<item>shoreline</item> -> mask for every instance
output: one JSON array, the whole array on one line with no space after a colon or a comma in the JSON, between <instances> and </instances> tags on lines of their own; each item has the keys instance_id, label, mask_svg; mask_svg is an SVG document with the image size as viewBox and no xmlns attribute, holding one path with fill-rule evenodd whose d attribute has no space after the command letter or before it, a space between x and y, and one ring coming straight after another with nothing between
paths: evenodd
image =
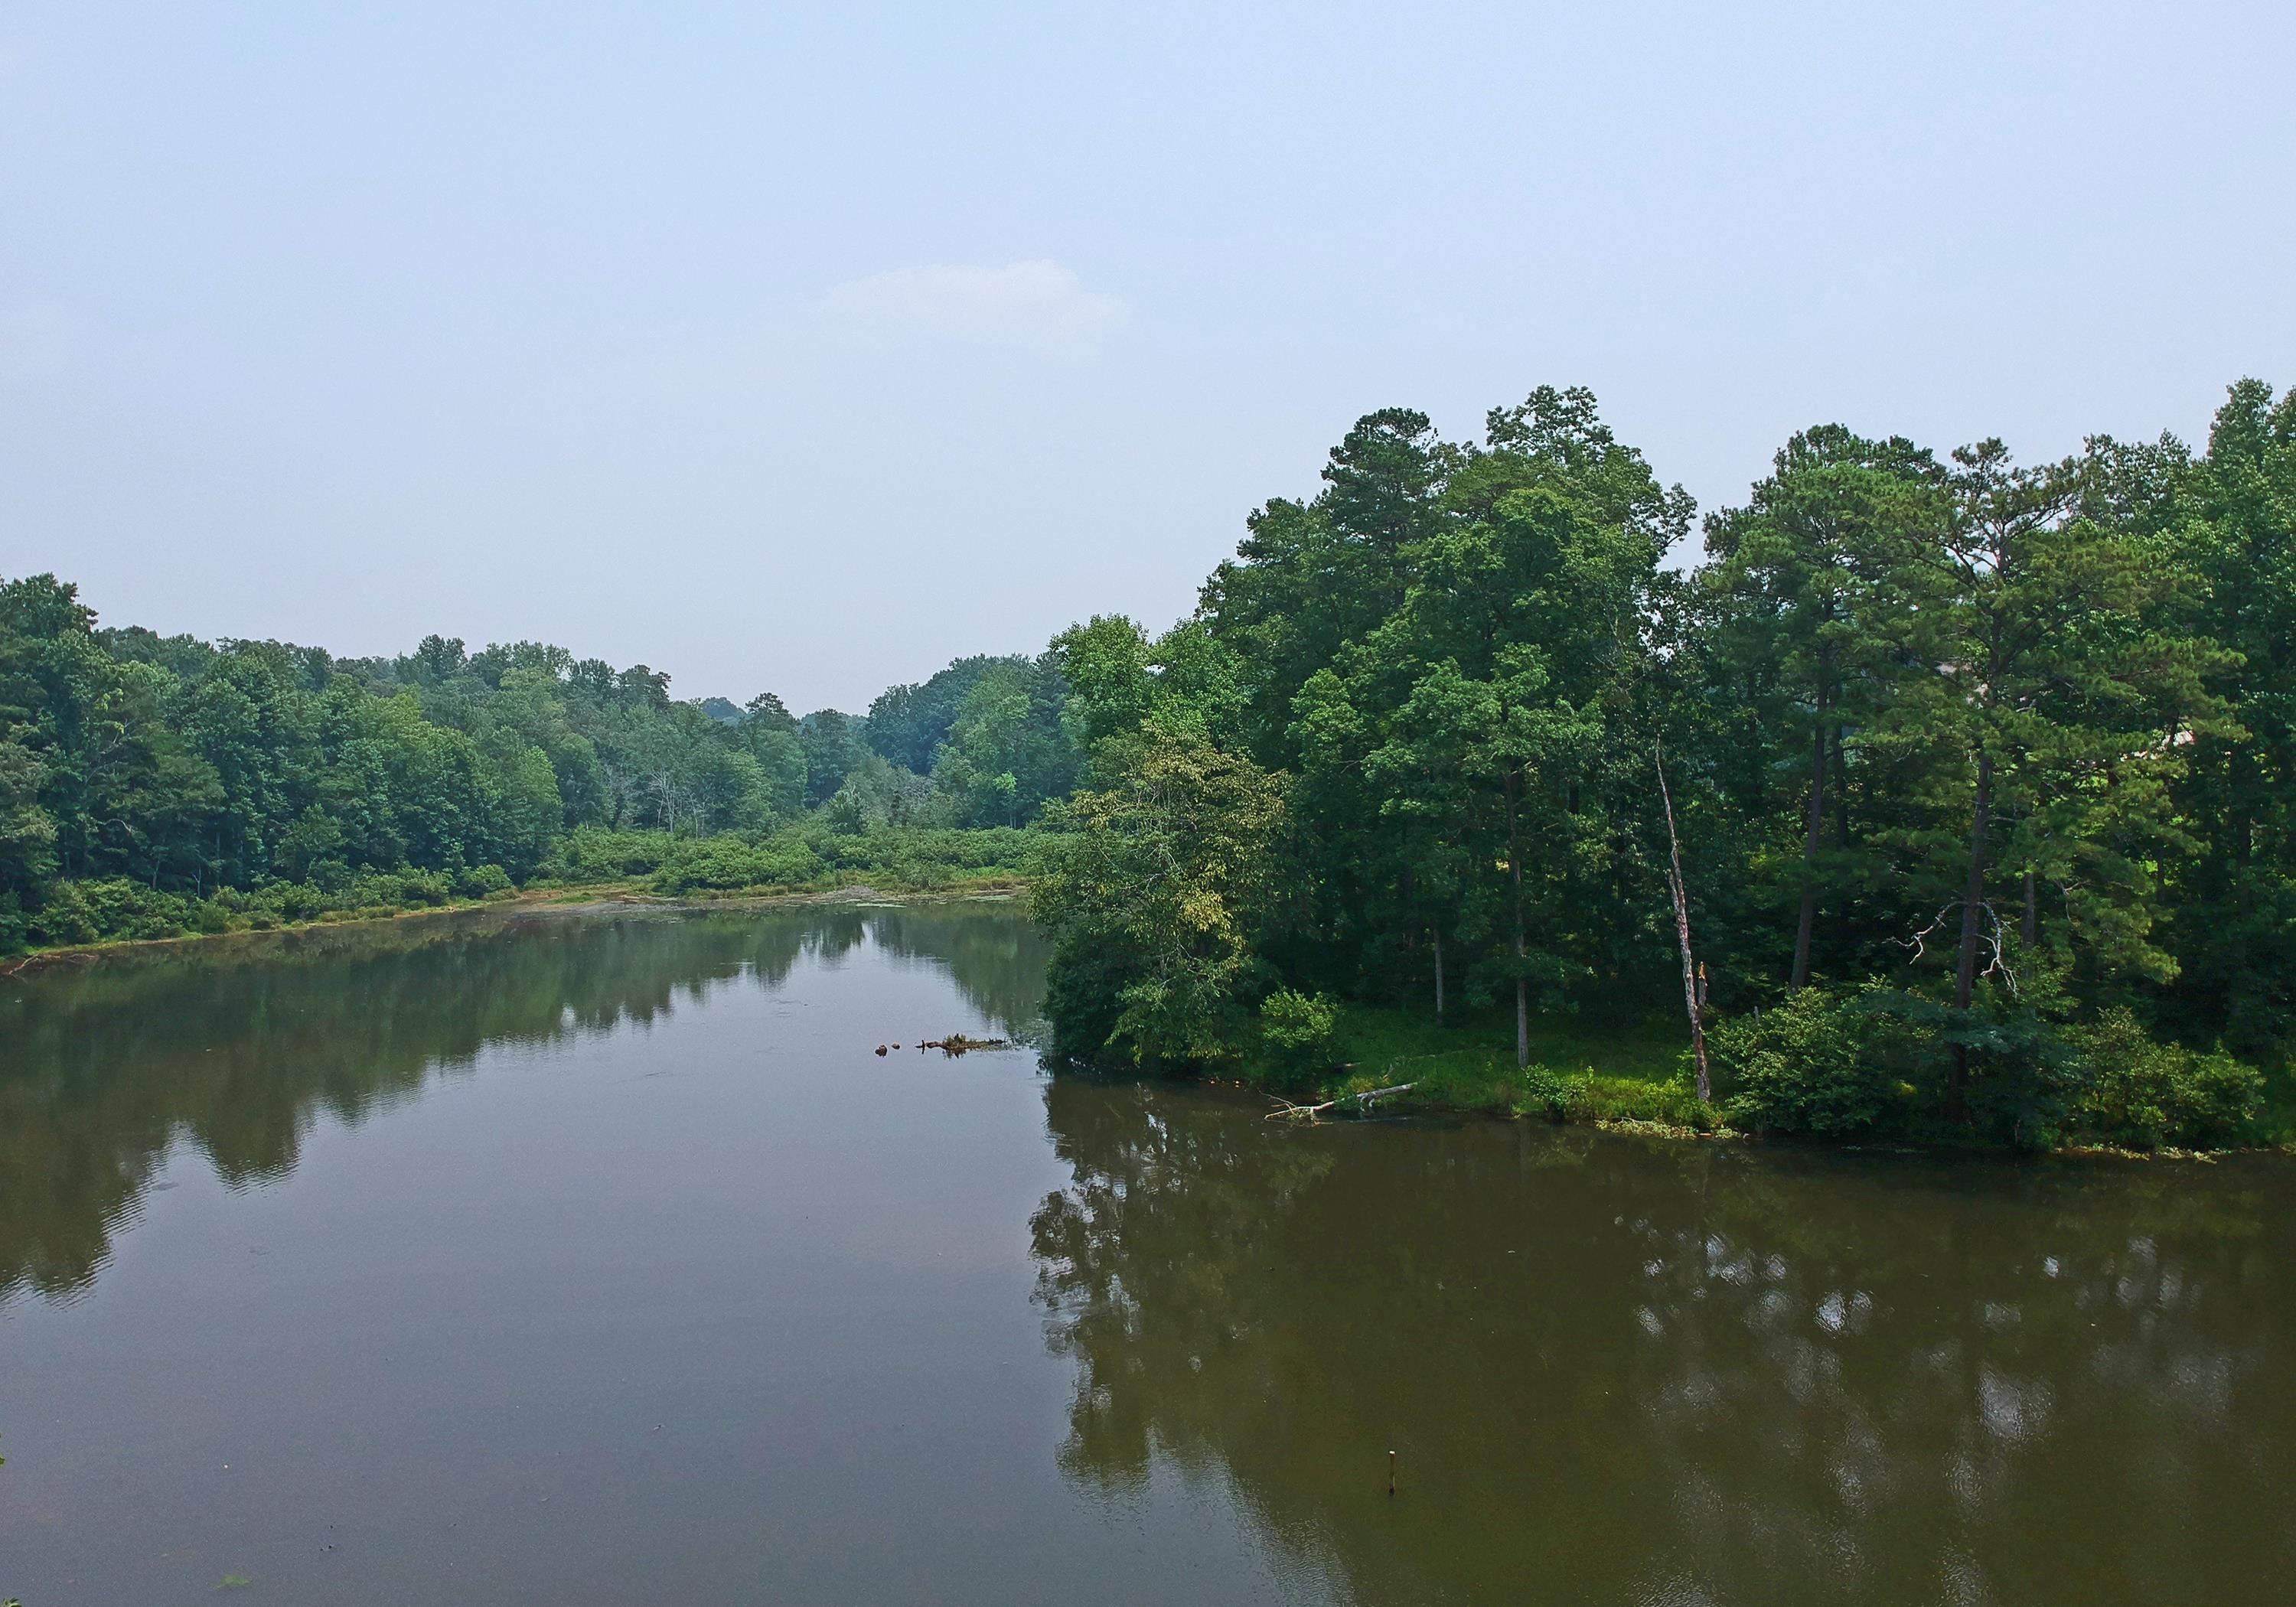
<instances>
[{"instance_id":1,"label":"shoreline","mask_svg":"<svg viewBox=\"0 0 2296 1607\"><path fill-rule=\"evenodd\" d=\"M1433 1049L1425 1026L1390 1019L1369 1024L1384 1054L1361 1053L1357 1062L1449 1062L1422 1073L1423 1087L1382 1101L1383 1115L1518 1122L1535 1120L1644 1139L1832 1154L1883 1154L1898 1157L2199 1163L2244 1155L2296 1156L2296 1136L2216 1150L2168 1147L2150 1151L2077 1142L2025 1152L1988 1146L1909 1142L1831 1144L1742 1131L1726 1125L1718 1111L1683 1108L1684 1089L1653 1061L1632 1052L1631 1035L1606 1034L1612 1054L1581 1058L1561 1041L1552 1045L1546 1062L1520 1073L1496 1062L1505 1057L1495 1046L1458 1043ZM296 922L157 938L121 939L33 952L0 965L0 983L61 967L89 967L108 957L126 959L220 948L233 942L364 930L496 911L518 920L646 911L669 914L816 906L895 907L922 903L1013 903L1029 889L1025 877L1001 876L954 885L849 881L831 888L756 889L677 896L653 892L637 879L575 887L552 886L374 914L348 913ZM1167 1072L1209 1087L1280 1099L1272 1083L1246 1077ZM1346 1099L1389 1076L1318 1078L1296 1085L1318 1097ZM1379 1118L1345 1114L1301 1125L1340 1125ZM1416 1053L1395 1054L1397 1028ZM1558 1017L1541 1026L1563 1030L1570 1024ZM1433 1029L1472 1038L1472 1029ZM1479 1064L1460 1063L1462 1051Z\"/></svg>"},{"instance_id":2,"label":"shoreline","mask_svg":"<svg viewBox=\"0 0 2296 1607\"><path fill-rule=\"evenodd\" d=\"M495 910L522 915L595 914L618 909L652 909L672 913L817 905L886 905L972 900L1004 901L1019 898L1029 887L1024 878L999 878L972 885L844 883L833 888L742 890L718 895L667 895L648 891L638 879L578 887L534 887L493 897L455 900L381 914L331 913L306 921L242 926L221 931L189 931L163 937L100 939L96 942L33 950L0 963L0 982L59 967L91 965L106 957L324 931L349 930Z\"/></svg>"}]
</instances>

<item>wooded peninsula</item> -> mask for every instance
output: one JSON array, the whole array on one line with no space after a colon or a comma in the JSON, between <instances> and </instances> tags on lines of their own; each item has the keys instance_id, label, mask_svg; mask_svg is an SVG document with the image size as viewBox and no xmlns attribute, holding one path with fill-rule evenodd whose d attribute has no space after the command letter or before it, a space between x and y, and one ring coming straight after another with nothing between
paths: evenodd
<instances>
[{"instance_id":1,"label":"wooded peninsula","mask_svg":"<svg viewBox=\"0 0 2296 1607\"><path fill-rule=\"evenodd\" d=\"M1401 1084L1447 1105L1851 1142L2211 1148L2296 1135L2296 396L2247 380L2231 388L2204 447L2096 437L2066 460L2021 465L1997 440L1939 452L1828 424L1792 437L1742 504L1705 515L1605 426L1587 390L1544 389L1488 414L1480 443L1443 440L1418 412L1367 414L1332 450L1313 498L1268 500L1186 619L1159 636L1115 614L1071 627L1037 655L966 658L853 714L670 697L668 676L528 642L469 650L436 635L396 659L102 626L71 585L45 574L0 583L0 954L377 914L542 888L625 884L673 898L838 887L955 888L1027 882L1054 949L1046 1014L1058 1057L1186 1070L1318 1095ZM1667 564L1697 527L1702 561Z\"/></svg>"}]
</instances>

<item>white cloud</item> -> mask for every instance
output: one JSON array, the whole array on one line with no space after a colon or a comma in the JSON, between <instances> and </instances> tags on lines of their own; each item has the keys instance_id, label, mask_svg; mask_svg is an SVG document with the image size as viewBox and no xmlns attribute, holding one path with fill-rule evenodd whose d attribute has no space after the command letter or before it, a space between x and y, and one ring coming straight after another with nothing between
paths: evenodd
<instances>
[{"instance_id":1,"label":"white cloud","mask_svg":"<svg viewBox=\"0 0 2296 1607\"><path fill-rule=\"evenodd\" d=\"M1086 289L1074 271L1051 260L1031 260L998 267L956 264L907 267L873 275L841 284L829 293L828 307L836 319L889 332L913 332L993 340L1019 340L1063 345L1080 341L1121 321L1128 310L1121 298Z\"/></svg>"}]
</instances>

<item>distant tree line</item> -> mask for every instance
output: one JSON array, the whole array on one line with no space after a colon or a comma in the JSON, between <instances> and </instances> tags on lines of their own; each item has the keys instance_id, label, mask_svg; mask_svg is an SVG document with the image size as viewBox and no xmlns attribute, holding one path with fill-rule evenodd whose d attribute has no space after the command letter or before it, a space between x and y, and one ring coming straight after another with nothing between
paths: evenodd
<instances>
[{"instance_id":1,"label":"distant tree line","mask_svg":"<svg viewBox=\"0 0 2296 1607\"><path fill-rule=\"evenodd\" d=\"M760 846L800 826L823 837L1023 826L1071 786L1078 758L1062 721L1066 693L1050 660L974 657L879 698L867 717L823 709L797 719L768 692L749 701L673 700L668 676L642 664L621 669L544 643L498 644L476 652L438 635L396 659L347 659L280 642L200 640L102 626L69 583L40 574L0 583L0 950L299 917L324 909L437 902L611 863L613 873L655 873L685 851L685 887L820 873L839 863L837 847ZM714 860L700 865L679 844L731 835ZM952 865L979 860L961 846L939 856Z\"/></svg>"},{"instance_id":2,"label":"distant tree line","mask_svg":"<svg viewBox=\"0 0 2296 1607\"><path fill-rule=\"evenodd\" d=\"M1739 1112L1761 1124L1836 1136L1938 1122L2026 1140L2072 1130L2099 1100L2120 1112L2092 1130L2224 1137L2255 1113L2260 1066L2284 1066L2296 1021L2296 401L2248 381L2231 389L2205 449L2096 438L2067 460L2021 467L1994 440L1948 454L1830 425L1794 436L1742 504L1705 517L1703 562L1685 574L1662 561L1693 529L1693 504L1602 422L1588 392L1545 389L1489 415L1481 443L1447 442L1410 410L1369 414L1334 448L1313 500L1267 502L1190 618L1157 640L1124 618L1097 618L1054 644L1088 768L1083 791L1052 812L1066 832L1037 903L1057 939L1050 1013L1070 1053L1168 1062L1230 1060L1312 1025L1319 1000L1405 1001L1431 1017L1481 1004L1526 1021L1536 1010L1687 1008L1660 771L1671 791L1699 999Z\"/></svg>"}]
</instances>

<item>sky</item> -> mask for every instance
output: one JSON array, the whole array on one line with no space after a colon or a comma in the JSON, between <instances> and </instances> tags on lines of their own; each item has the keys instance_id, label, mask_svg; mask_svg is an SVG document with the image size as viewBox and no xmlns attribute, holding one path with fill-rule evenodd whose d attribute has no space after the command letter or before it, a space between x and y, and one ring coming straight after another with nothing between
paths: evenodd
<instances>
[{"instance_id":1,"label":"sky","mask_svg":"<svg viewBox=\"0 0 2296 1607\"><path fill-rule=\"evenodd\" d=\"M111 623L393 653L433 631L480 644L532 637L672 673L674 693L852 709L965 652L1028 651L1095 612L1168 625L1267 497L1312 496L1326 451L1364 412L1416 406L1457 439L1539 383L1590 385L1618 432L1708 509L1740 499L1792 430L1828 420L1944 447L1996 434L2027 459L2066 453L2090 433L2201 439L2226 385L2245 375L2296 385L2296 8L2283 4L1414 4L912 5L12 3L0 11L0 576L55 570Z\"/></svg>"}]
</instances>

